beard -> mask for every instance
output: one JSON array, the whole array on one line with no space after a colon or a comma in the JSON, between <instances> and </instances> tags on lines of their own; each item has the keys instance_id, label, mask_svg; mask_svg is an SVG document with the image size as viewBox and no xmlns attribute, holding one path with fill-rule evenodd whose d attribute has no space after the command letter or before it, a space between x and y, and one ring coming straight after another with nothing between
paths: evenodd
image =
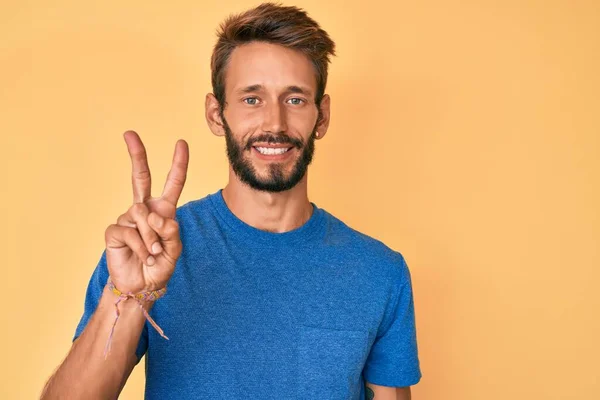
<instances>
[{"instance_id":1,"label":"beard","mask_svg":"<svg viewBox=\"0 0 600 400\"><path fill-rule=\"evenodd\" d=\"M293 138L283 133L277 135L263 134L250 138L247 144L237 143L231 130L222 112L221 117L224 124L227 154L231 167L240 180L256 190L270 192L280 192L288 190L292 188L304 177L309 166L313 159L315 148L316 131L318 122L314 126L311 134L306 143L299 139ZM281 163L268 163L267 177L259 177L254 166L248 158L246 158L244 152L252 150L252 145L258 142L266 142L270 144L289 144L300 151L300 155L295 162L290 173L286 175L286 167Z\"/></svg>"}]
</instances>

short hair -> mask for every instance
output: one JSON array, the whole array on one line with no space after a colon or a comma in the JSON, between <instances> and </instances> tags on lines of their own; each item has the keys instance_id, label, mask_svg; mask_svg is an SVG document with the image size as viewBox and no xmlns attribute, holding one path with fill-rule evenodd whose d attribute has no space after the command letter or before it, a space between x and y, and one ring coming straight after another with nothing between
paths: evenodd
<instances>
[{"instance_id":1,"label":"short hair","mask_svg":"<svg viewBox=\"0 0 600 400\"><path fill-rule=\"evenodd\" d=\"M214 94L223 110L225 103L225 71L232 52L238 46L257 41L280 45L304 53L312 62L316 74L317 90L315 96L315 101L318 107L324 94L327 81L329 57L335 55L335 44L326 32L322 29L316 21L309 17L305 11L295 6L284 6L273 3L264 3L256 7L236 15L231 15L222 23L217 31L218 40L213 50L211 61L211 78Z\"/></svg>"}]
</instances>

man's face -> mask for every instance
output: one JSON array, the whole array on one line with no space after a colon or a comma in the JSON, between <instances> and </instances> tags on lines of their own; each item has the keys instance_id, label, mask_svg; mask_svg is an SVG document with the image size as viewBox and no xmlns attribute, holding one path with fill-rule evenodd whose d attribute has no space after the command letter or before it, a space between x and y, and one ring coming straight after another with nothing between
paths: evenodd
<instances>
[{"instance_id":1,"label":"man's face","mask_svg":"<svg viewBox=\"0 0 600 400\"><path fill-rule=\"evenodd\" d=\"M304 54L277 45L255 42L236 48L232 53L225 74L225 91L226 105L221 115L225 130L228 158L233 170L241 180L256 190L278 192L291 189L303 178L313 157L315 136L319 111L314 101L316 89L316 79L313 65Z\"/></svg>"}]
</instances>

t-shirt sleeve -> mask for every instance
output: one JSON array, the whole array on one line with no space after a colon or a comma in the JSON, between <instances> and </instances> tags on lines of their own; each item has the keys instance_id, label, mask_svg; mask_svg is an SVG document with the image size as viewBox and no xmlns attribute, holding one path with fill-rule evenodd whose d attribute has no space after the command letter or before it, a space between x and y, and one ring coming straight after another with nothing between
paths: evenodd
<instances>
[{"instance_id":1,"label":"t-shirt sleeve","mask_svg":"<svg viewBox=\"0 0 600 400\"><path fill-rule=\"evenodd\" d=\"M397 275L395 274L394 291L391 297L363 370L363 376L366 381L378 385L396 387L404 387L413 385L419 382L421 378L421 373L417 347L414 305L410 272L403 257L398 253L399 258Z\"/></svg>"},{"instance_id":2,"label":"t-shirt sleeve","mask_svg":"<svg viewBox=\"0 0 600 400\"><path fill-rule=\"evenodd\" d=\"M90 279L87 289L84 305L84 311L79 323L74 334L73 341L79 337L87 325L98 305L109 276L106 260L106 251L104 250L100 259ZM136 350L137 364L146 352L148 343L148 328L146 323L142 331ZM106 331L106 338L108 341L109 331Z\"/></svg>"}]
</instances>

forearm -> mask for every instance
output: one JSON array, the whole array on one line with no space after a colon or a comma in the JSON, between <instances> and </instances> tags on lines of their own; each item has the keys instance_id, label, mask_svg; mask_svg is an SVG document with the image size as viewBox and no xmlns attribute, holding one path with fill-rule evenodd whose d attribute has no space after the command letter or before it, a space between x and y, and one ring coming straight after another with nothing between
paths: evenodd
<instances>
[{"instance_id":1,"label":"forearm","mask_svg":"<svg viewBox=\"0 0 600 400\"><path fill-rule=\"evenodd\" d=\"M125 383L137 361L135 352L145 321L144 316L137 303L132 298L119 303L120 316L112 338L111 351L105 361L104 352L111 329L116 317L115 304L118 297L105 287L104 291L97 308L81 335L74 343L66 358L48 382L42 394L42 399L47 400L60 398L113 399L117 397ZM148 303L147 311L152 303Z\"/></svg>"}]
</instances>

